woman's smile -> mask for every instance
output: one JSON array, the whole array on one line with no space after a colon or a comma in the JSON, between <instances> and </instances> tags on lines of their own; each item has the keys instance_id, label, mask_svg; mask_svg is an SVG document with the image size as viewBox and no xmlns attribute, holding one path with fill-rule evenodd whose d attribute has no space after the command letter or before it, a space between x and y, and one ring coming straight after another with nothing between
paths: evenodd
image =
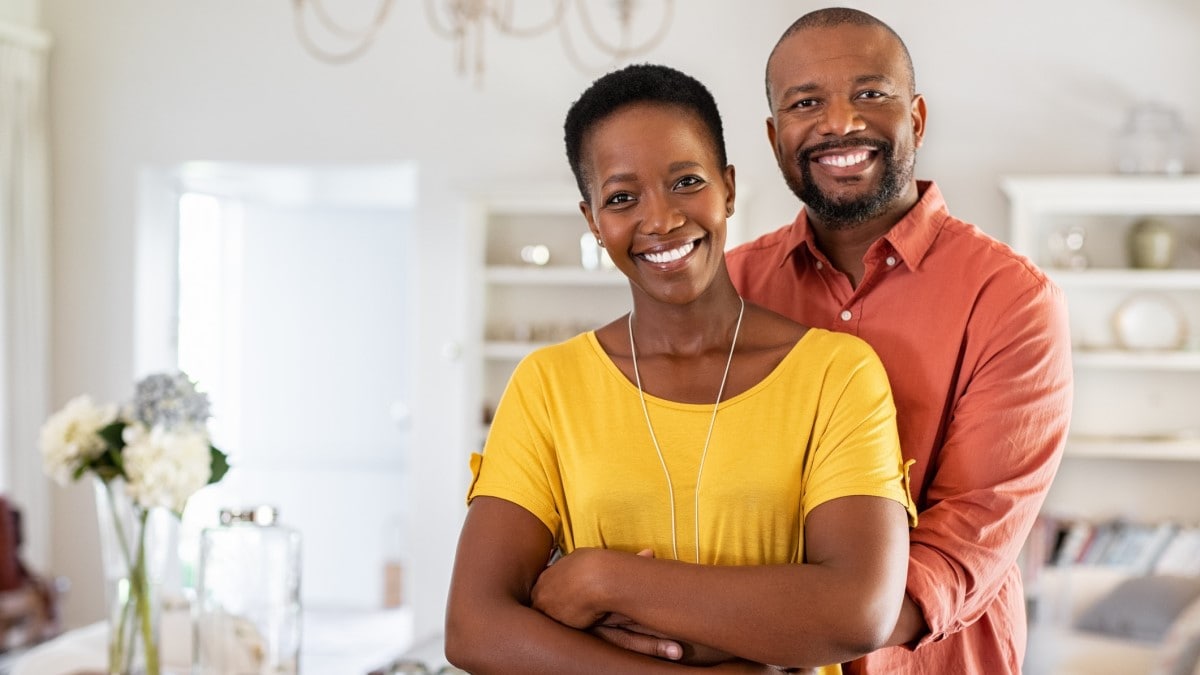
<instances>
[{"instance_id":1,"label":"woman's smile","mask_svg":"<svg viewBox=\"0 0 1200 675\"><path fill-rule=\"evenodd\" d=\"M701 239L696 239L680 245L669 248L663 247L659 247L654 250L643 251L635 256L656 265L665 266L675 263L691 256L698 249Z\"/></svg>"}]
</instances>

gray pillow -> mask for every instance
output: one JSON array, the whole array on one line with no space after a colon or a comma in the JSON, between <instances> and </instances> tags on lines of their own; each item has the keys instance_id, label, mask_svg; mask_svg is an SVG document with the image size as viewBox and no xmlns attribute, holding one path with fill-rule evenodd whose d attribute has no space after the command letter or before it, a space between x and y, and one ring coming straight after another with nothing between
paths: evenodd
<instances>
[{"instance_id":1,"label":"gray pillow","mask_svg":"<svg viewBox=\"0 0 1200 675\"><path fill-rule=\"evenodd\" d=\"M1172 669L1165 675L1193 675L1196 671L1197 666L1200 665L1200 635L1196 635L1191 637L1189 641L1185 643L1173 663Z\"/></svg>"},{"instance_id":2,"label":"gray pillow","mask_svg":"<svg viewBox=\"0 0 1200 675\"><path fill-rule=\"evenodd\" d=\"M1153 675L1195 675L1200 672L1197 668L1200 657L1200 598L1185 609L1170 628L1159 651L1159 662L1153 671Z\"/></svg>"},{"instance_id":3,"label":"gray pillow","mask_svg":"<svg viewBox=\"0 0 1200 675\"><path fill-rule=\"evenodd\" d=\"M1076 622L1075 628L1123 638L1156 643L1162 640L1175 619L1200 595L1200 577L1189 577L1165 575L1135 577L1125 580L1083 612Z\"/></svg>"}]
</instances>

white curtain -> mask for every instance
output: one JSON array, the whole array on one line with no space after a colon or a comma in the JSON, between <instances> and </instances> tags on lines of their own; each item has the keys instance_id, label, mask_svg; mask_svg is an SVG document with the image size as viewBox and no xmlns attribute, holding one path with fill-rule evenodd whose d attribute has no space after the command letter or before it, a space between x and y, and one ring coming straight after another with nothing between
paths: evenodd
<instances>
[{"instance_id":1,"label":"white curtain","mask_svg":"<svg viewBox=\"0 0 1200 675\"><path fill-rule=\"evenodd\" d=\"M0 351L0 489L22 510L26 539L23 552L28 562L39 570L48 566L50 519L47 481L43 476L37 444L39 429L48 412L49 294L49 205L46 85L46 52L50 41L40 32L0 24L0 320L3 324L3 341Z\"/></svg>"}]
</instances>

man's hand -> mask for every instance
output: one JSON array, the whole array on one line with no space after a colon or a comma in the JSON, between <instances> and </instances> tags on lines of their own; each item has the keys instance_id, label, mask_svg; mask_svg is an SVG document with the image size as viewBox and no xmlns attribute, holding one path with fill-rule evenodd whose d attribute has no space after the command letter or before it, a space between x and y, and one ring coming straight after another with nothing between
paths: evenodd
<instances>
[{"instance_id":1,"label":"man's hand","mask_svg":"<svg viewBox=\"0 0 1200 675\"><path fill-rule=\"evenodd\" d=\"M734 656L725 652L707 647L677 640L636 623L627 617L617 614L609 614L588 631L614 645L633 652L679 662L694 666L708 666L732 660Z\"/></svg>"},{"instance_id":2,"label":"man's hand","mask_svg":"<svg viewBox=\"0 0 1200 675\"><path fill-rule=\"evenodd\" d=\"M680 643L654 633L621 615L610 614L598 624L589 629L590 633L614 645L626 650L673 661L678 661L683 657L684 651Z\"/></svg>"}]
</instances>

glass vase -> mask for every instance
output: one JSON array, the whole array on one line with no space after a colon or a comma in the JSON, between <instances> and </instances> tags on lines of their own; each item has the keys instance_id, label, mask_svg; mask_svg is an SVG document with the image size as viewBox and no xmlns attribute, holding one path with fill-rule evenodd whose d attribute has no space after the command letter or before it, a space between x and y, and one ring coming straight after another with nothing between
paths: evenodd
<instances>
[{"instance_id":1,"label":"glass vase","mask_svg":"<svg viewBox=\"0 0 1200 675\"><path fill-rule=\"evenodd\" d=\"M174 552L175 517L162 508L147 509L137 504L126 491L124 481L120 479L105 481L96 478L94 483L108 614L107 674L112 675L163 675L159 626L161 614L161 580Z\"/></svg>"}]
</instances>

